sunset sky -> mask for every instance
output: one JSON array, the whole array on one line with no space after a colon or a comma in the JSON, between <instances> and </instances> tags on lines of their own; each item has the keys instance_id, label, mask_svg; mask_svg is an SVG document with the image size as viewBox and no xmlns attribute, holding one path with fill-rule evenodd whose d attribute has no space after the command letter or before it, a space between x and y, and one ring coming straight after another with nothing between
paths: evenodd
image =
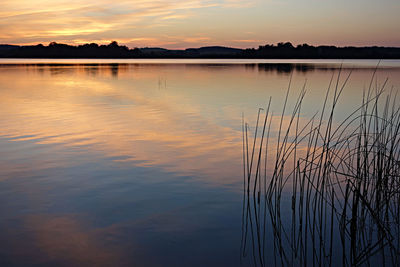
<instances>
[{"instance_id":1,"label":"sunset sky","mask_svg":"<svg viewBox=\"0 0 400 267\"><path fill-rule=\"evenodd\" d=\"M0 0L0 44L47 44L52 41L71 44L79 44L91 42L106 44L113 40L130 47L150 47L183 48L216 45L239 47L256 47L263 44L289 41L295 44L306 43L316 45L329 44L342 46L346 45L365 46L371 45L400 46L400 0L355 0L351 1L339 0L332 1L308 0L191 0L184 1L168 0L6 0Z\"/></svg>"}]
</instances>

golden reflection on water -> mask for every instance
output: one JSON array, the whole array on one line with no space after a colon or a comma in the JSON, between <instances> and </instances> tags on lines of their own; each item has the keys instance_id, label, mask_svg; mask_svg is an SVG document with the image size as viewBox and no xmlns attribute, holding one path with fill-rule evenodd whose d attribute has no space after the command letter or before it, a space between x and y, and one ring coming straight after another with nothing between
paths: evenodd
<instances>
[{"instance_id":1,"label":"golden reflection on water","mask_svg":"<svg viewBox=\"0 0 400 267\"><path fill-rule=\"evenodd\" d=\"M55 144L66 147L79 147L118 161L132 162L137 166L160 166L167 171L177 172L182 175L188 175L200 172L209 175L222 174L219 169L213 166L222 166L236 160L236 151L239 141L237 131L230 128L218 125L201 114L199 106L191 103L178 94L161 91L169 89L158 88L156 72L151 75L146 71L125 73L125 78L114 82L113 66L98 68L96 76L91 78L87 67L49 67L5 70L0 77L1 87L1 115L2 136L9 138L14 142L32 140L38 145ZM63 161L57 164L68 164Z\"/></svg>"},{"instance_id":2,"label":"golden reflection on water","mask_svg":"<svg viewBox=\"0 0 400 267\"><path fill-rule=\"evenodd\" d=\"M253 136L258 107L265 107L271 95L274 118L271 128L270 157L275 154L275 145L283 101L291 73L293 82L283 128L287 128L291 111L299 92L305 83L308 91L303 106L299 125L305 125L316 112L321 109L326 90L332 75L338 73L337 69L278 68L254 65L202 65L112 64L72 65L43 64L39 65L12 65L0 67L0 157L1 181L27 176L32 183L13 183L12 196L21 192L23 205L29 212L13 210L23 225L10 227L9 233L0 238L9 242L8 252L15 258L22 257L36 264L58 262L73 265L128 265L134 256L136 263L147 263L152 258L153 244L149 242L147 249L140 250L141 243L131 238L150 224L161 231L183 234L194 232L202 227L186 220L192 216L188 210L208 210L208 206L184 206L192 201L192 196L160 214L154 211L146 216L140 213L140 196L130 195L129 200L117 190L109 197L105 188L96 189L96 180L92 177L88 183L64 190L63 181L56 181L62 185L54 192L54 184L47 183L53 176L67 180L70 173L57 175L57 168L72 169L83 161L95 164L107 162L116 166L153 168L179 176L193 176L204 182L222 187L233 184L236 192L242 191L242 146L241 117L243 112L251 127L249 136ZM355 69L343 95L335 118L344 118L360 103L363 89L368 86L373 69ZM379 84L387 77L394 90L400 89L400 68L378 70ZM130 214L118 217L118 211L105 211L90 199L98 197L99 202L122 207L136 203ZM54 214L49 213L52 199L76 205L74 210L64 206ZM107 221L110 216L112 221L95 227L91 216ZM73 199L76 187L86 190L82 199ZM148 199L155 198L160 192L150 186ZM78 210L84 201L87 206L97 211ZM122 236L126 229L132 232L127 241ZM125 250L128 242L131 246L129 254ZM147 177L149 185L154 177ZM132 250L140 253L132 256ZM350 71L344 69L343 76ZM162 258L154 258L155 263Z\"/></svg>"},{"instance_id":3,"label":"golden reflection on water","mask_svg":"<svg viewBox=\"0 0 400 267\"><path fill-rule=\"evenodd\" d=\"M14 257L25 264L29 263L22 260L30 257L30 264L37 265L43 265L51 263L61 266L111 266L115 265L122 266L128 266L122 261L123 257L121 251L109 244L105 246L106 241L102 240L108 236L112 235L112 229L89 229L82 225L78 218L71 214L60 216L56 216L48 214L39 214L25 217L24 220L25 227L29 230L24 233L26 242L19 242L18 238L15 238L17 234L11 229L7 235L10 236L10 240L9 245L15 253Z\"/></svg>"},{"instance_id":4,"label":"golden reflection on water","mask_svg":"<svg viewBox=\"0 0 400 267\"><path fill-rule=\"evenodd\" d=\"M8 138L13 142L30 141L37 145L57 145L60 152L63 147L74 147L93 152L96 156L109 158L115 162L149 167L154 166L183 175L201 175L215 183L230 183L237 181L241 163L241 113L245 112L247 120L254 124L257 107L265 106L269 95L273 98L274 113L279 115L290 74L273 68L257 67L253 65L142 65L138 64L84 65L45 65L7 66L0 69L0 84L1 136ZM293 104L303 83L310 88L304 110L305 120L319 110L328 84L334 70L325 69L321 71L295 71L289 104ZM344 116L360 101L360 93L372 71L356 72L352 74L353 83L343 99ZM393 79L392 84L398 84L398 68L384 72ZM52 163L53 164L69 165L67 161ZM278 129L278 123L273 123L273 131ZM310 103L317 107L310 108Z\"/></svg>"}]
</instances>

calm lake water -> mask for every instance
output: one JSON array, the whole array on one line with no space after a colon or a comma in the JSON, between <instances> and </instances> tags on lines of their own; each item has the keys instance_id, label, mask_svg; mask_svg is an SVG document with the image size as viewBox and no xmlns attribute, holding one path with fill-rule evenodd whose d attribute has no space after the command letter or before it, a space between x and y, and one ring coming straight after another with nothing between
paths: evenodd
<instances>
[{"instance_id":1,"label":"calm lake water","mask_svg":"<svg viewBox=\"0 0 400 267\"><path fill-rule=\"evenodd\" d=\"M343 119L361 104L364 89L368 87L378 60L335 61L331 60L101 60L0 59L0 266L236 266L253 264L250 256L240 260L243 188L242 143L242 112L250 125L254 125L259 107L265 107L271 95L272 99L271 109L275 114L280 115L288 84L292 78L288 109L295 104L298 95L304 84L307 91L301 114L308 119L321 109L323 100L332 75L337 75L342 64L341 84L352 70L338 105L336 119ZM400 60L380 61L374 84L383 84L388 77L387 90L400 91ZM279 126L273 123L272 132Z\"/></svg>"}]
</instances>

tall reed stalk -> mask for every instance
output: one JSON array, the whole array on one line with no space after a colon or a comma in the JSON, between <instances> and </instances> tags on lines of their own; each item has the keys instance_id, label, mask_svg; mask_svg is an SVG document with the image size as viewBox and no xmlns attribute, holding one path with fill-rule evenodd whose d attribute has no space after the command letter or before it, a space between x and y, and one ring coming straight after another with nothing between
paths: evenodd
<instances>
[{"instance_id":1,"label":"tall reed stalk","mask_svg":"<svg viewBox=\"0 0 400 267\"><path fill-rule=\"evenodd\" d=\"M301 110L306 93L304 85L288 119L286 117L290 92L290 81L279 122L279 129L276 137L271 140L271 125L274 117L270 109L271 98L265 109L259 109L254 132L254 136L250 136L250 126L243 120L243 156L244 186L241 257L245 258L251 250L252 262L257 266L268 266L272 264L279 266L369 266L373 264L379 264L383 266L400 266L400 107L392 90L386 92L387 80L379 86L374 72L369 87L364 90L360 105L344 120L336 122L335 113L341 95L352 73L343 79L340 72L333 76L327 89L321 112L314 115L306 122L302 121ZM275 140L275 155L271 156L271 144Z\"/></svg>"}]
</instances>

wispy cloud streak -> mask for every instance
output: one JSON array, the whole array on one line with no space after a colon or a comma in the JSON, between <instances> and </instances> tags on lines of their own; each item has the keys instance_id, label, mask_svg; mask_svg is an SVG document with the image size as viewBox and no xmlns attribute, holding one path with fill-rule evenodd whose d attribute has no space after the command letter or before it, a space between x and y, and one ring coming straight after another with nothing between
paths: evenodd
<instances>
[{"instance_id":1,"label":"wispy cloud streak","mask_svg":"<svg viewBox=\"0 0 400 267\"><path fill-rule=\"evenodd\" d=\"M0 42L27 43L43 40L50 38L57 40L69 40L73 43L80 39L93 39L89 34L98 33L98 37L107 31L115 30L122 31L127 35L132 35L136 32L133 29L149 25L165 26L165 23L172 23L178 20L183 20L194 15L193 10L217 7L240 6L239 2L232 0L219 1L205 0L191 0L187 1L165 0L152 1L146 0L124 0L116 2L109 0L89 1L67 1L63 0L55 1L41 0L35 1L19 0L15 1L5 0L0 3ZM138 36L131 36L133 40ZM121 36L115 35L117 39Z\"/></svg>"}]
</instances>

